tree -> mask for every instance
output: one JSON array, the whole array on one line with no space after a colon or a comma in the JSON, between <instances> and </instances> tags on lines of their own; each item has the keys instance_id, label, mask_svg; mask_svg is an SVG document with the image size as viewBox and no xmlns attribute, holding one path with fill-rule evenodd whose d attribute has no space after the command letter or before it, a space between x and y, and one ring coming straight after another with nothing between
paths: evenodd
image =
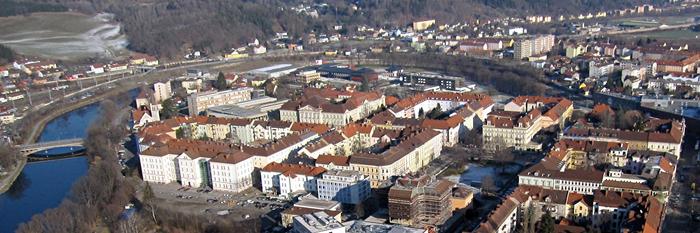
<instances>
[{"instance_id":1,"label":"tree","mask_svg":"<svg viewBox=\"0 0 700 233\"><path fill-rule=\"evenodd\" d=\"M535 214L535 209L532 203L530 203L525 210L523 214L524 214L523 221L520 230L521 233L535 233L535 221L536 223Z\"/></svg>"},{"instance_id":2,"label":"tree","mask_svg":"<svg viewBox=\"0 0 700 233\"><path fill-rule=\"evenodd\" d=\"M154 223L157 223L156 213L155 196L155 195L149 183L145 181L145 185L143 191L143 199L145 204L148 205L153 219Z\"/></svg>"},{"instance_id":3,"label":"tree","mask_svg":"<svg viewBox=\"0 0 700 233\"><path fill-rule=\"evenodd\" d=\"M14 51L8 47L5 46L0 44L0 65L4 64L9 63L15 60L16 55Z\"/></svg>"},{"instance_id":4,"label":"tree","mask_svg":"<svg viewBox=\"0 0 700 233\"><path fill-rule=\"evenodd\" d=\"M180 127L176 129L176 138L178 139L182 139L186 137L185 132L183 127Z\"/></svg>"},{"instance_id":5,"label":"tree","mask_svg":"<svg viewBox=\"0 0 700 233\"><path fill-rule=\"evenodd\" d=\"M551 215L550 211L545 211L545 212L542 216L539 223L538 224L538 232L543 233L553 233L554 231L555 220Z\"/></svg>"},{"instance_id":6,"label":"tree","mask_svg":"<svg viewBox=\"0 0 700 233\"><path fill-rule=\"evenodd\" d=\"M497 191L497 187L494 180L492 176L488 175L482 178L482 191L488 193L493 193Z\"/></svg>"},{"instance_id":7,"label":"tree","mask_svg":"<svg viewBox=\"0 0 700 233\"><path fill-rule=\"evenodd\" d=\"M164 100L161 104L161 108L160 115L162 119L169 119L177 115L177 108L174 103L174 101L170 98Z\"/></svg>"},{"instance_id":8,"label":"tree","mask_svg":"<svg viewBox=\"0 0 700 233\"><path fill-rule=\"evenodd\" d=\"M226 82L225 75L224 76L223 72L219 72L219 73L215 82L214 85L215 88L220 91L226 90L228 87Z\"/></svg>"},{"instance_id":9,"label":"tree","mask_svg":"<svg viewBox=\"0 0 700 233\"><path fill-rule=\"evenodd\" d=\"M617 118L617 122L618 128L622 129L631 130L641 128L641 124L643 119L643 117L642 113L636 110L632 110L626 111L622 110L618 110L616 114Z\"/></svg>"},{"instance_id":10,"label":"tree","mask_svg":"<svg viewBox=\"0 0 700 233\"><path fill-rule=\"evenodd\" d=\"M440 117L443 113L442 109L440 104L436 104L438 105L430 111L426 116L428 118L432 119L436 119Z\"/></svg>"},{"instance_id":11,"label":"tree","mask_svg":"<svg viewBox=\"0 0 700 233\"><path fill-rule=\"evenodd\" d=\"M361 87L360 85L360 90L366 92L370 90L369 82L369 78L365 75L363 75L362 78Z\"/></svg>"},{"instance_id":12,"label":"tree","mask_svg":"<svg viewBox=\"0 0 700 233\"><path fill-rule=\"evenodd\" d=\"M21 157L17 150L8 143L6 143L0 142L0 171L4 171L16 165Z\"/></svg>"}]
</instances>

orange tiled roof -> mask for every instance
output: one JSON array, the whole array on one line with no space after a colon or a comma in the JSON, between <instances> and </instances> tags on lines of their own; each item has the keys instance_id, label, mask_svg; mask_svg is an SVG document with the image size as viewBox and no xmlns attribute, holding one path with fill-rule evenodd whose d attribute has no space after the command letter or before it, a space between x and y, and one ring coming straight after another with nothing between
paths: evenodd
<instances>
[{"instance_id":1,"label":"orange tiled roof","mask_svg":"<svg viewBox=\"0 0 700 233\"><path fill-rule=\"evenodd\" d=\"M266 172L275 172L284 174L285 176L294 177L297 175L312 176L317 176L327 171L321 167L317 167L301 164L290 164L278 163L274 162L265 166L261 171Z\"/></svg>"}]
</instances>

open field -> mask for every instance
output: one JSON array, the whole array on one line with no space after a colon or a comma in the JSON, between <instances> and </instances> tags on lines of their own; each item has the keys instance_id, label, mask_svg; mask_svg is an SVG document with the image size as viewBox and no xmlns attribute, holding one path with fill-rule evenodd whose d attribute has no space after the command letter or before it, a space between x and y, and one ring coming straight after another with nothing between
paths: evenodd
<instances>
[{"instance_id":1,"label":"open field","mask_svg":"<svg viewBox=\"0 0 700 233\"><path fill-rule=\"evenodd\" d=\"M121 25L111 22L113 16L109 14L98 14L93 16L74 13L36 13L29 16L0 17L0 43L11 47L21 54L63 60L73 60L92 57L100 57L113 58L127 55L128 51L126 50L127 40L125 35L121 34Z\"/></svg>"},{"instance_id":2,"label":"open field","mask_svg":"<svg viewBox=\"0 0 700 233\"><path fill-rule=\"evenodd\" d=\"M669 30L649 32L634 34L629 34L624 36L627 38L650 38L664 40L681 40L696 39L700 38L700 32L695 32L691 30L687 29L679 29L675 30Z\"/></svg>"},{"instance_id":3,"label":"open field","mask_svg":"<svg viewBox=\"0 0 700 233\"><path fill-rule=\"evenodd\" d=\"M694 20L692 16L662 16L660 17L639 17L619 19L613 20L609 22L616 24L623 24L628 26L643 27L651 27L663 25L672 25L690 23Z\"/></svg>"}]
</instances>

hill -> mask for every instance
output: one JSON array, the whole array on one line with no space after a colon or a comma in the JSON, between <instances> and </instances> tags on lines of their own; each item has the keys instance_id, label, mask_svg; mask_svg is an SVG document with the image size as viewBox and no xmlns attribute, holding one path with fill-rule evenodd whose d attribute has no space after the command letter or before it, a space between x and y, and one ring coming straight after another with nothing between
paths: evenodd
<instances>
[{"instance_id":1,"label":"hill","mask_svg":"<svg viewBox=\"0 0 700 233\"><path fill-rule=\"evenodd\" d=\"M644 3L659 3L663 0L467 0L311 0L166 0L15 0L35 3L41 1L66 7L87 13L105 11L115 14L118 21L122 23L130 42L130 49L166 57L178 56L186 47L215 52L219 52L235 46L241 46L257 38L261 39L268 38L276 32L285 31L295 38L306 32L325 32L331 25L340 24L350 27L357 24L402 26L421 18L432 18L448 23L495 16L519 16L533 14L549 14L553 15L570 14L627 7ZM300 4L320 6L326 6L319 10L320 16L316 18L295 13L289 8Z\"/></svg>"}]
</instances>

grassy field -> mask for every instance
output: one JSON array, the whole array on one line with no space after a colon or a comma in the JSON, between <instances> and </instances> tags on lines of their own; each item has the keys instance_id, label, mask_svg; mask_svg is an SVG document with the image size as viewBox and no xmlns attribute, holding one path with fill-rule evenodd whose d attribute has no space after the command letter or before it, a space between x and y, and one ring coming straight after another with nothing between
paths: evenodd
<instances>
[{"instance_id":1,"label":"grassy field","mask_svg":"<svg viewBox=\"0 0 700 233\"><path fill-rule=\"evenodd\" d=\"M697 39L700 37L700 33L687 29L681 29L679 30L672 30L658 31L643 33L636 34L626 35L626 37L641 38L648 38L664 40L680 40Z\"/></svg>"},{"instance_id":2,"label":"grassy field","mask_svg":"<svg viewBox=\"0 0 700 233\"><path fill-rule=\"evenodd\" d=\"M111 22L111 15L105 14L100 14L93 16L74 13L38 13L28 16L0 17L0 43L11 47L22 54L64 60L73 60L91 57L105 57L112 58L128 55L125 47L127 43L126 37L120 33L121 26Z\"/></svg>"},{"instance_id":3,"label":"grassy field","mask_svg":"<svg viewBox=\"0 0 700 233\"><path fill-rule=\"evenodd\" d=\"M629 26L638 27L651 27L663 25L663 24L668 25L684 24L685 23L692 22L693 18L692 16L664 16L660 17L640 17L628 18L612 20L611 23L616 24L621 24Z\"/></svg>"}]
</instances>

